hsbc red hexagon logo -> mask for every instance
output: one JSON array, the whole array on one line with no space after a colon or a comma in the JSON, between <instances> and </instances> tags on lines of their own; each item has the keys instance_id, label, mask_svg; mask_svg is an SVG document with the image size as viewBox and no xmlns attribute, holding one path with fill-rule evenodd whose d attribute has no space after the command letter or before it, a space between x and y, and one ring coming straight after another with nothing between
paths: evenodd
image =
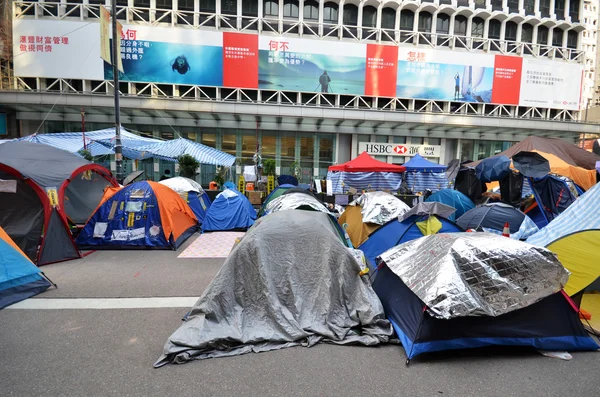
<instances>
[{"instance_id":1,"label":"hsbc red hexagon logo","mask_svg":"<svg viewBox=\"0 0 600 397\"><path fill-rule=\"evenodd\" d=\"M399 145L395 147L394 146L393 151L397 154L405 154L408 150L405 146L401 145Z\"/></svg>"}]
</instances>

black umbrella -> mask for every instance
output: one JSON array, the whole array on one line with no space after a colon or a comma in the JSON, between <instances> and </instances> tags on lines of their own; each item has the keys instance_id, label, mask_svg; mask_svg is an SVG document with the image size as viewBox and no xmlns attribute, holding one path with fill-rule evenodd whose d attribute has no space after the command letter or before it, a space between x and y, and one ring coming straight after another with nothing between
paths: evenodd
<instances>
[{"instance_id":1,"label":"black umbrella","mask_svg":"<svg viewBox=\"0 0 600 397\"><path fill-rule=\"evenodd\" d=\"M522 151L512 156L514 167L526 177L537 178L542 178L550 172L550 165L547 159L538 153L536 152Z\"/></svg>"},{"instance_id":2,"label":"black umbrella","mask_svg":"<svg viewBox=\"0 0 600 397\"><path fill-rule=\"evenodd\" d=\"M127 186L128 185L141 176L145 172L142 170L137 170L139 171L135 171L128 175L123 182L123 186Z\"/></svg>"}]
</instances>

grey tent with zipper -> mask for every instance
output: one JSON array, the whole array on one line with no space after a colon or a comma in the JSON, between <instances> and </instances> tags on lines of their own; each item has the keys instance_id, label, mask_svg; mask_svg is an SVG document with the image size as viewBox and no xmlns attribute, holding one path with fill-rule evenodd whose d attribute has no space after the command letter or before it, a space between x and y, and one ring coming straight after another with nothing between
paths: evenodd
<instances>
[{"instance_id":1,"label":"grey tent with zipper","mask_svg":"<svg viewBox=\"0 0 600 397\"><path fill-rule=\"evenodd\" d=\"M366 277L360 275L361 267L355 256L356 252L345 244L332 216L322 212L298 210L287 210L273 213L258 220L232 251L216 276L191 311L186 321L168 338L163 354L154 366L159 367L169 363L183 363L187 361L265 351L294 346L312 346L320 342L339 344L351 344L376 345L388 341L392 334L391 325L385 318L382 306Z\"/></svg>"}]
</instances>

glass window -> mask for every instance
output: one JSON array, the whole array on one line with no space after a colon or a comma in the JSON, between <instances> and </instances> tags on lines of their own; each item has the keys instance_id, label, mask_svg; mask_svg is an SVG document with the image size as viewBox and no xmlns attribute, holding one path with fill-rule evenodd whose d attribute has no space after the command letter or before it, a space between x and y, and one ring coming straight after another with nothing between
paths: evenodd
<instances>
[{"instance_id":1,"label":"glass window","mask_svg":"<svg viewBox=\"0 0 600 397\"><path fill-rule=\"evenodd\" d=\"M203 132L201 135L201 143L206 146L213 147L211 148L216 148L216 134L214 133L209 133Z\"/></svg>"},{"instance_id":2,"label":"glass window","mask_svg":"<svg viewBox=\"0 0 600 397\"><path fill-rule=\"evenodd\" d=\"M363 8L362 21L362 26L365 27L376 27L377 11L376 7L371 6L367 6Z\"/></svg>"},{"instance_id":3,"label":"glass window","mask_svg":"<svg viewBox=\"0 0 600 397\"><path fill-rule=\"evenodd\" d=\"M511 21L506 23L505 34L505 40L510 41L516 41L517 37L517 33L518 25L514 22Z\"/></svg>"},{"instance_id":4,"label":"glass window","mask_svg":"<svg viewBox=\"0 0 600 397\"><path fill-rule=\"evenodd\" d=\"M509 11L509 13L518 13L519 9L519 0L507 0L507 4Z\"/></svg>"},{"instance_id":5,"label":"glass window","mask_svg":"<svg viewBox=\"0 0 600 397\"><path fill-rule=\"evenodd\" d=\"M283 16L286 18L293 18L297 19L299 16L299 8L298 1L296 0L286 0L284 1L284 5Z\"/></svg>"},{"instance_id":6,"label":"glass window","mask_svg":"<svg viewBox=\"0 0 600 397\"><path fill-rule=\"evenodd\" d=\"M467 18L464 16L460 15L455 17L454 30L454 34L458 36L466 36L467 30Z\"/></svg>"},{"instance_id":7,"label":"glass window","mask_svg":"<svg viewBox=\"0 0 600 397\"><path fill-rule=\"evenodd\" d=\"M526 15L535 15L535 0L524 0L524 8Z\"/></svg>"},{"instance_id":8,"label":"glass window","mask_svg":"<svg viewBox=\"0 0 600 397\"><path fill-rule=\"evenodd\" d=\"M304 20L313 20L318 21L319 15L319 7L318 2L317 2L313 0L308 0L304 2L304 9L303 16Z\"/></svg>"},{"instance_id":9,"label":"glass window","mask_svg":"<svg viewBox=\"0 0 600 397\"><path fill-rule=\"evenodd\" d=\"M334 158L334 134L319 134L319 172L320 176L326 176L329 166L333 164Z\"/></svg>"},{"instance_id":10,"label":"glass window","mask_svg":"<svg viewBox=\"0 0 600 397\"><path fill-rule=\"evenodd\" d=\"M552 0L539 0L540 2L540 8L541 16L544 17L549 17L550 15L550 1Z\"/></svg>"},{"instance_id":11,"label":"glass window","mask_svg":"<svg viewBox=\"0 0 600 397\"><path fill-rule=\"evenodd\" d=\"M200 0L199 5L199 11L202 12L215 12L216 9L215 0ZM191 1L191 10L195 9L194 8L193 5L193 1ZM180 10L181 1L178 3L178 7Z\"/></svg>"},{"instance_id":12,"label":"glass window","mask_svg":"<svg viewBox=\"0 0 600 397\"><path fill-rule=\"evenodd\" d=\"M548 27L543 26L539 26L538 29L537 39L537 43L541 45L547 45L548 43L548 37L549 31Z\"/></svg>"},{"instance_id":13,"label":"glass window","mask_svg":"<svg viewBox=\"0 0 600 397\"><path fill-rule=\"evenodd\" d=\"M323 13L323 22L326 23L333 24L337 24L338 22L338 5L332 2L328 2L324 4Z\"/></svg>"},{"instance_id":14,"label":"glass window","mask_svg":"<svg viewBox=\"0 0 600 397\"><path fill-rule=\"evenodd\" d=\"M258 0L246 0L242 1L242 15L247 16L258 16Z\"/></svg>"},{"instance_id":15,"label":"glass window","mask_svg":"<svg viewBox=\"0 0 600 397\"><path fill-rule=\"evenodd\" d=\"M387 156L376 155L372 157L374 158L374 159L379 161L386 162L387 162Z\"/></svg>"},{"instance_id":16,"label":"glass window","mask_svg":"<svg viewBox=\"0 0 600 397\"><path fill-rule=\"evenodd\" d=\"M492 10L495 11L502 11L502 6L503 0L491 0Z\"/></svg>"},{"instance_id":17,"label":"glass window","mask_svg":"<svg viewBox=\"0 0 600 397\"><path fill-rule=\"evenodd\" d=\"M281 138L281 174L289 174L289 169L291 165L295 160L295 149L296 145L295 136L296 134L293 132L284 132Z\"/></svg>"},{"instance_id":18,"label":"glass window","mask_svg":"<svg viewBox=\"0 0 600 397\"><path fill-rule=\"evenodd\" d=\"M381 22L381 28L386 29L395 29L396 10L395 10L391 8L387 7L382 9Z\"/></svg>"},{"instance_id":19,"label":"glass window","mask_svg":"<svg viewBox=\"0 0 600 397\"><path fill-rule=\"evenodd\" d=\"M173 0L156 0L156 8L159 9L163 9L170 10L173 8L172 1ZM127 3L124 4L127 5Z\"/></svg>"},{"instance_id":20,"label":"glass window","mask_svg":"<svg viewBox=\"0 0 600 397\"><path fill-rule=\"evenodd\" d=\"M554 9L556 16L557 20L564 20L565 16L565 0L555 0L555 5Z\"/></svg>"},{"instance_id":21,"label":"glass window","mask_svg":"<svg viewBox=\"0 0 600 397\"><path fill-rule=\"evenodd\" d=\"M428 141L428 145L440 145L441 143L441 139L439 138L429 138Z\"/></svg>"},{"instance_id":22,"label":"glass window","mask_svg":"<svg viewBox=\"0 0 600 397\"><path fill-rule=\"evenodd\" d=\"M572 1L571 0L570 5L569 15L574 23L579 22L580 18L579 17L580 5L579 1Z\"/></svg>"},{"instance_id":23,"label":"glass window","mask_svg":"<svg viewBox=\"0 0 600 397\"><path fill-rule=\"evenodd\" d=\"M522 26L521 41L527 43L532 43L533 33L533 26L529 24L523 24Z\"/></svg>"},{"instance_id":24,"label":"glass window","mask_svg":"<svg viewBox=\"0 0 600 397\"><path fill-rule=\"evenodd\" d=\"M359 135L357 136L359 144L361 142L370 142L371 135L366 135L362 134L364 135Z\"/></svg>"},{"instance_id":25,"label":"glass window","mask_svg":"<svg viewBox=\"0 0 600 397\"><path fill-rule=\"evenodd\" d=\"M268 16L273 16L278 17L279 13L279 6L277 1L265 1L263 5L263 15Z\"/></svg>"},{"instance_id":26,"label":"glass window","mask_svg":"<svg viewBox=\"0 0 600 397\"><path fill-rule=\"evenodd\" d=\"M552 41L552 46L559 47L563 46L562 45L563 35L563 30L559 29L555 29L553 30Z\"/></svg>"},{"instance_id":27,"label":"glass window","mask_svg":"<svg viewBox=\"0 0 600 397\"><path fill-rule=\"evenodd\" d=\"M350 4L345 4L343 8L343 25L357 26L358 22L358 8L356 5Z\"/></svg>"},{"instance_id":28,"label":"glass window","mask_svg":"<svg viewBox=\"0 0 600 397\"><path fill-rule=\"evenodd\" d=\"M449 32L449 28L450 16L445 14L438 14L436 22L436 33L444 34L448 34Z\"/></svg>"},{"instance_id":29,"label":"glass window","mask_svg":"<svg viewBox=\"0 0 600 397\"><path fill-rule=\"evenodd\" d=\"M410 10L402 10L400 16L400 30L413 31L414 23L414 12Z\"/></svg>"},{"instance_id":30,"label":"glass window","mask_svg":"<svg viewBox=\"0 0 600 397\"><path fill-rule=\"evenodd\" d=\"M406 142L406 137L393 136L393 143L400 144L405 144Z\"/></svg>"},{"instance_id":31,"label":"glass window","mask_svg":"<svg viewBox=\"0 0 600 397\"><path fill-rule=\"evenodd\" d=\"M388 137L386 136L380 135L376 135L375 138L375 142L378 143L388 143Z\"/></svg>"},{"instance_id":32,"label":"glass window","mask_svg":"<svg viewBox=\"0 0 600 397\"><path fill-rule=\"evenodd\" d=\"M501 26L501 22L497 20L490 20L489 23L488 38L493 39L500 39Z\"/></svg>"},{"instance_id":33,"label":"glass window","mask_svg":"<svg viewBox=\"0 0 600 397\"><path fill-rule=\"evenodd\" d=\"M410 137L410 144L417 145L422 145L424 141L424 138L420 137Z\"/></svg>"},{"instance_id":34,"label":"glass window","mask_svg":"<svg viewBox=\"0 0 600 397\"><path fill-rule=\"evenodd\" d=\"M483 38L484 32L484 20L481 18L475 17L477 18L473 18L472 23L472 28L471 35L472 37L476 37Z\"/></svg>"},{"instance_id":35,"label":"glass window","mask_svg":"<svg viewBox=\"0 0 600 397\"><path fill-rule=\"evenodd\" d=\"M428 12L420 12L418 18L418 31L420 32L427 33L431 32L432 24L432 14Z\"/></svg>"},{"instance_id":36,"label":"glass window","mask_svg":"<svg viewBox=\"0 0 600 397\"><path fill-rule=\"evenodd\" d=\"M233 15L237 15L237 0L220 0L221 2L221 12L222 14Z\"/></svg>"},{"instance_id":37,"label":"glass window","mask_svg":"<svg viewBox=\"0 0 600 397\"><path fill-rule=\"evenodd\" d=\"M235 156L236 154L236 134L234 133L228 132L230 133L224 133L222 139L222 141L221 150L227 153L231 154Z\"/></svg>"},{"instance_id":38,"label":"glass window","mask_svg":"<svg viewBox=\"0 0 600 397\"><path fill-rule=\"evenodd\" d=\"M247 130L242 132L242 142L241 155L244 160L248 160L252 161L253 156L256 152L257 141L256 136L256 131Z\"/></svg>"},{"instance_id":39,"label":"glass window","mask_svg":"<svg viewBox=\"0 0 600 397\"><path fill-rule=\"evenodd\" d=\"M577 47L578 41L578 36L577 32L573 31L568 31L567 40L567 48L574 49L578 48Z\"/></svg>"},{"instance_id":40,"label":"glass window","mask_svg":"<svg viewBox=\"0 0 600 397\"><path fill-rule=\"evenodd\" d=\"M301 134L300 143L300 166L302 170L302 180L306 181L310 180L313 175L314 159L314 138L312 134Z\"/></svg>"},{"instance_id":41,"label":"glass window","mask_svg":"<svg viewBox=\"0 0 600 397\"><path fill-rule=\"evenodd\" d=\"M267 132L268 131L263 131L261 141L261 155L263 159L267 158L276 159L276 133L271 131Z\"/></svg>"}]
</instances>

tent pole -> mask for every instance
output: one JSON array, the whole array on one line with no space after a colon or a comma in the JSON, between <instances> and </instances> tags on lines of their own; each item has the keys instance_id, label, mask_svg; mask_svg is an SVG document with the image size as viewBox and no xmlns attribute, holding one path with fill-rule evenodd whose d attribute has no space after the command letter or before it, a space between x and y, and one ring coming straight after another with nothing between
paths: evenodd
<instances>
[{"instance_id":1,"label":"tent pole","mask_svg":"<svg viewBox=\"0 0 600 397\"><path fill-rule=\"evenodd\" d=\"M118 64L120 55L118 51L120 37L118 37L116 0L111 0L112 22L112 33L113 39L112 44L113 82L114 96L115 118L115 132L116 140L115 145L116 177L117 181L121 184L123 181L122 154L120 112L119 93L119 75Z\"/></svg>"},{"instance_id":2,"label":"tent pole","mask_svg":"<svg viewBox=\"0 0 600 397\"><path fill-rule=\"evenodd\" d=\"M87 150L87 146L85 136L85 112L83 107L82 106L81 113L82 132L83 146L84 150Z\"/></svg>"},{"instance_id":3,"label":"tent pole","mask_svg":"<svg viewBox=\"0 0 600 397\"><path fill-rule=\"evenodd\" d=\"M57 289L59 287L50 279L49 278L44 272L40 272L43 277L49 282Z\"/></svg>"}]
</instances>

